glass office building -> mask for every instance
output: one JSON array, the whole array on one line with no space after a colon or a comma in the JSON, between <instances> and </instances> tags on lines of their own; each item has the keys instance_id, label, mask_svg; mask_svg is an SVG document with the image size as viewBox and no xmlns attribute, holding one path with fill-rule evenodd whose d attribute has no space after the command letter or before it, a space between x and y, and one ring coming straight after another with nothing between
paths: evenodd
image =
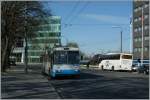
<instances>
[{"instance_id":1,"label":"glass office building","mask_svg":"<svg viewBox=\"0 0 150 100\"><path fill-rule=\"evenodd\" d=\"M38 27L38 31L36 33L36 37L31 39L28 39L28 63L41 63L41 59L40 59L42 54L43 54L46 48L51 48L55 45L60 45L61 43L61 20L60 16L50 16L43 20L45 21L46 19L46 24L45 22L37 27L35 28L33 25L33 29L37 29ZM17 45L16 47L13 51L13 53L16 55L17 61L15 62L20 63L24 63L24 57L25 59L24 54L25 54L24 51L25 43L23 39L19 39L22 41L18 41L18 43L17 44L20 44L21 42L21 46L19 45L19 46Z\"/></svg>"},{"instance_id":2,"label":"glass office building","mask_svg":"<svg viewBox=\"0 0 150 100\"><path fill-rule=\"evenodd\" d=\"M36 37L29 40L28 47L28 62L31 63L37 63L41 62L40 56L41 58L41 56L44 52L46 48L50 48L49 49L53 47L55 45L60 45L61 43L60 36L61 38L61 18L58 16L53 16L49 17L45 20L47 21L46 24L40 24L42 25L38 26L38 30L36 34Z\"/></svg>"}]
</instances>

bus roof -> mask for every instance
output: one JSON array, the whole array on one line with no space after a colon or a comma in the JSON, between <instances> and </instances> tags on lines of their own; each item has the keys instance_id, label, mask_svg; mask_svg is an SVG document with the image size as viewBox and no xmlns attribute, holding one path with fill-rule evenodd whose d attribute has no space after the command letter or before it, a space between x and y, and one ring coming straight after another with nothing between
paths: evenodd
<instances>
[{"instance_id":1,"label":"bus roof","mask_svg":"<svg viewBox=\"0 0 150 100\"><path fill-rule=\"evenodd\" d=\"M126 55L133 55L130 53L108 53L105 55L119 55L117 54Z\"/></svg>"},{"instance_id":2,"label":"bus roof","mask_svg":"<svg viewBox=\"0 0 150 100\"><path fill-rule=\"evenodd\" d=\"M55 51L79 51L79 48L71 47L56 47L52 49Z\"/></svg>"}]
</instances>

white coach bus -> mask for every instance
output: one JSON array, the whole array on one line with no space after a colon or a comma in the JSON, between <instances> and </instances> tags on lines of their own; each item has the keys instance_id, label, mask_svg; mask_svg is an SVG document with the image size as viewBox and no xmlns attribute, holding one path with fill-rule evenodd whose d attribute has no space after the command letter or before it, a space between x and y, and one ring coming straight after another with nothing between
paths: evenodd
<instances>
[{"instance_id":1,"label":"white coach bus","mask_svg":"<svg viewBox=\"0 0 150 100\"><path fill-rule=\"evenodd\" d=\"M132 58L133 60L132 54L122 53L110 53L106 54L103 58L102 56L101 61L99 64L99 68L103 70L126 70L131 71L132 69Z\"/></svg>"}]
</instances>

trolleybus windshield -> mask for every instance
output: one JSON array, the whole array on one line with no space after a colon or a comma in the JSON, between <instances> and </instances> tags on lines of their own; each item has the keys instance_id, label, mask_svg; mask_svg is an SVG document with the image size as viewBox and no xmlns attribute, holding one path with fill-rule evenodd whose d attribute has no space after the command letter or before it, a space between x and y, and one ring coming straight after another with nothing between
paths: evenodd
<instances>
[{"instance_id":1,"label":"trolleybus windshield","mask_svg":"<svg viewBox=\"0 0 150 100\"><path fill-rule=\"evenodd\" d=\"M79 51L68 51L68 64L79 64Z\"/></svg>"},{"instance_id":2,"label":"trolleybus windshield","mask_svg":"<svg viewBox=\"0 0 150 100\"><path fill-rule=\"evenodd\" d=\"M79 51L56 51L54 54L54 64L79 64Z\"/></svg>"},{"instance_id":3,"label":"trolleybus windshield","mask_svg":"<svg viewBox=\"0 0 150 100\"><path fill-rule=\"evenodd\" d=\"M67 64L67 51L56 51L54 54L54 64Z\"/></svg>"}]
</instances>

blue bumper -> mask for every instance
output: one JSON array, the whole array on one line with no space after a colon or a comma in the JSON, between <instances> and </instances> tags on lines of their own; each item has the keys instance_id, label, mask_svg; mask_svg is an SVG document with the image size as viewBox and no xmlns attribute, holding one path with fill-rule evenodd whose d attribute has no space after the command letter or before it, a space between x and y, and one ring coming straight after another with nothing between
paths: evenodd
<instances>
[{"instance_id":1,"label":"blue bumper","mask_svg":"<svg viewBox=\"0 0 150 100\"><path fill-rule=\"evenodd\" d=\"M66 76L75 75L79 75L80 74L80 70L62 70L54 72L53 73L52 75L53 77L58 76Z\"/></svg>"}]
</instances>

